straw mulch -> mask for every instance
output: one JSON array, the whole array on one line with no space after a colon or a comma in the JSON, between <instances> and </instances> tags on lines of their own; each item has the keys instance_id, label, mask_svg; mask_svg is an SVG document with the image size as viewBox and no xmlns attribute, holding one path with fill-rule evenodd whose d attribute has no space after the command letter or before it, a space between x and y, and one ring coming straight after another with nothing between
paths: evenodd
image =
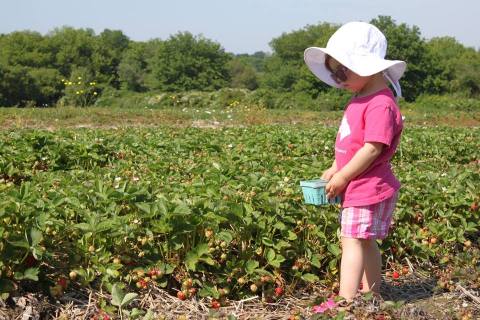
<instances>
[{"instance_id":1,"label":"straw mulch","mask_svg":"<svg viewBox=\"0 0 480 320\"><path fill-rule=\"evenodd\" d=\"M411 270L410 274L396 280L385 278L381 288L381 295L359 296L350 304L342 303L336 308L328 311L328 315L335 316L340 312L344 312L344 319L474 319L480 319L480 292L457 284L454 291L443 291L436 286L436 279L425 272ZM262 302L262 297L255 296L239 301L229 301L219 309L211 309L210 299L194 299L182 301L161 289L152 287L128 306L129 310L136 308L147 311L150 318L141 315L140 319L190 319L309 319L314 316L312 306L315 298L328 296L331 292L319 287L304 289L288 295L273 303ZM110 295L104 292L97 292L80 289L67 292L56 301L40 293L23 293L0 303L0 319L17 319L21 320L40 319L120 319L118 313L104 318L106 314L101 312L100 301L110 301ZM126 315L122 319L129 319Z\"/></svg>"}]
</instances>

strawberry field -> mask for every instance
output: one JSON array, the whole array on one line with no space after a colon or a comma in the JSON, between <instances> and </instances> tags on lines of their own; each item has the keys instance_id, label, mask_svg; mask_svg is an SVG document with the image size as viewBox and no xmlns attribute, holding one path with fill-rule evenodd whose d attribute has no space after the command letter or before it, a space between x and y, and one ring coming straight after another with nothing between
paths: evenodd
<instances>
[{"instance_id":1,"label":"strawberry field","mask_svg":"<svg viewBox=\"0 0 480 320\"><path fill-rule=\"evenodd\" d=\"M0 289L3 300L7 300L21 290L41 291L56 299L70 290L88 288L104 291L112 297L98 303L105 315L135 318L144 311L130 307L137 296L159 287L180 300L205 299L213 310L256 294L268 302L279 301L299 288L307 288L319 285L335 289L339 268L338 208L334 206L316 207L303 204L299 181L318 177L333 159L333 142L337 129L322 126L260 125L258 126L209 129L172 127L104 129L16 130L0 131L0 254ZM407 257L414 265L428 264L460 266L469 271L458 280L478 284L479 265L480 195L480 128L415 127L404 130L401 146L393 161L394 171L403 185L391 234L381 245L386 267L401 274ZM448 289L450 279L442 274L440 287Z\"/></svg>"}]
</instances>

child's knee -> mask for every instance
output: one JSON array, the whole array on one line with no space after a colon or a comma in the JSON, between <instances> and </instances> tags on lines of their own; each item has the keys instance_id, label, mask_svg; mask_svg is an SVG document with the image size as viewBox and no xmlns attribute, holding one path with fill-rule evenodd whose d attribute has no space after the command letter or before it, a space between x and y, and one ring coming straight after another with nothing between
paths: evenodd
<instances>
[{"instance_id":1,"label":"child's knee","mask_svg":"<svg viewBox=\"0 0 480 320\"><path fill-rule=\"evenodd\" d=\"M342 244L344 243L348 245L355 245L363 247L371 247L376 245L376 243L375 239L371 239L353 238L343 238L342 240Z\"/></svg>"},{"instance_id":2,"label":"child's knee","mask_svg":"<svg viewBox=\"0 0 480 320\"><path fill-rule=\"evenodd\" d=\"M363 239L354 238L342 237L342 242L341 240L342 247L352 247L356 246L361 247L363 246Z\"/></svg>"},{"instance_id":3,"label":"child's knee","mask_svg":"<svg viewBox=\"0 0 480 320\"><path fill-rule=\"evenodd\" d=\"M356 249L364 251L370 251L373 249L377 249L378 247L375 239L368 239L354 238L342 237L341 246L342 249L352 250L356 248Z\"/></svg>"},{"instance_id":4,"label":"child's knee","mask_svg":"<svg viewBox=\"0 0 480 320\"><path fill-rule=\"evenodd\" d=\"M373 249L378 248L377 244L375 239L360 239L362 240L361 243L362 247L363 247L367 249Z\"/></svg>"}]
</instances>

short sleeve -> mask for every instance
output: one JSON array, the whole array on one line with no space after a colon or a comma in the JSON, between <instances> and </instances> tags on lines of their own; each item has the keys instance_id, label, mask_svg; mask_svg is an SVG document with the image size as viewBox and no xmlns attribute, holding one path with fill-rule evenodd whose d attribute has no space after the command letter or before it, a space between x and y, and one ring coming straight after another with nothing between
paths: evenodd
<instances>
[{"instance_id":1,"label":"short sleeve","mask_svg":"<svg viewBox=\"0 0 480 320\"><path fill-rule=\"evenodd\" d=\"M395 113L391 105L386 104L384 105L378 105L367 108L365 115L365 120L364 143L369 142L378 142L390 146L392 142L393 138L395 134Z\"/></svg>"}]
</instances>

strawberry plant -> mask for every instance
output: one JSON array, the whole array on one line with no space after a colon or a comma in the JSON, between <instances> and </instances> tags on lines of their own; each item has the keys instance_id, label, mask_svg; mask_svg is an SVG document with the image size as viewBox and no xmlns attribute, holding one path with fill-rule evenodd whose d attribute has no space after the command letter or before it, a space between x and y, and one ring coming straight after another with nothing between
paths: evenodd
<instances>
[{"instance_id":1,"label":"strawberry plant","mask_svg":"<svg viewBox=\"0 0 480 320\"><path fill-rule=\"evenodd\" d=\"M227 128L212 130L193 128L133 128L114 130L61 130L54 132L36 130L0 131L0 240L0 292L4 298L21 281L44 281L58 295L70 288L57 283L58 279L85 286L101 286L110 290L115 283L123 283L133 290L148 290L153 286L162 287L180 298L211 297L220 304L226 296L240 298L263 293L278 298L293 286L337 277L341 252L338 235L338 206L315 207L304 204L299 184L300 180L318 177L332 161L335 128L280 126L259 126L246 128ZM408 128L403 136L402 145L392 164L402 186L390 236L380 243L383 254L398 262L407 256L413 261L442 263L455 252L463 251L467 260L469 252L478 247L480 187L478 128L461 129L443 128ZM397 275L406 274L400 267Z\"/></svg>"}]
</instances>

